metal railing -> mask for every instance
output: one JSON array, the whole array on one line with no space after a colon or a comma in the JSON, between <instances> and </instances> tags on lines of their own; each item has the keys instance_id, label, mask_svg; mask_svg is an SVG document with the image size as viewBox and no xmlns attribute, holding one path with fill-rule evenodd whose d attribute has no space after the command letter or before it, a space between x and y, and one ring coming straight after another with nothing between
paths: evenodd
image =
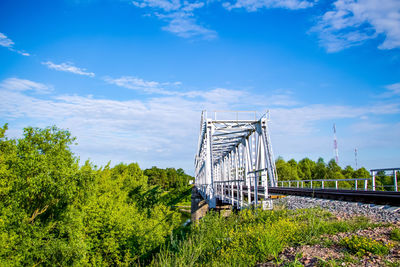
<instances>
[{"instance_id":1,"label":"metal railing","mask_svg":"<svg viewBox=\"0 0 400 267\"><path fill-rule=\"evenodd\" d=\"M354 182L351 186L355 190L366 190L377 191L392 191L399 192L399 187L397 181L397 176L395 172L393 175L393 185L377 185L377 177L374 173L371 178L356 178L334 179L321 179L299 180L288 180L278 181L278 187L290 187L305 188L336 189L349 189L349 184L347 183L346 186L343 186L343 182ZM341 183L341 187L339 183Z\"/></svg>"},{"instance_id":2,"label":"metal railing","mask_svg":"<svg viewBox=\"0 0 400 267\"><path fill-rule=\"evenodd\" d=\"M285 183L289 187L293 187L290 185L295 184L297 188L319 188L324 189L328 188L343 189L339 187L339 182L350 181L354 181L354 189L357 190L359 189L358 184L359 186L359 182L363 182L363 190L368 190L368 181L373 179L371 178L351 178L349 179L330 179L298 180L278 181L278 186L283 187L284 187ZM329 183L334 183L334 187L326 187L325 185ZM314 186L317 185L317 187Z\"/></svg>"}]
</instances>

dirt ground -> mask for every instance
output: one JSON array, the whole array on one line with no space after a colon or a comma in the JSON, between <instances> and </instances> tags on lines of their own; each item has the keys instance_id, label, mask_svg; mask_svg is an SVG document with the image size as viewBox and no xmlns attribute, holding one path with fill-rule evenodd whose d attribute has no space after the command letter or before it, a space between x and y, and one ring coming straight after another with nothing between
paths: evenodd
<instances>
[{"instance_id":1,"label":"dirt ground","mask_svg":"<svg viewBox=\"0 0 400 267\"><path fill-rule=\"evenodd\" d=\"M387 227L380 227L372 229L366 229L351 233L339 233L335 235L323 235L319 243L314 245L305 245L297 247L292 247L286 248L279 256L280 259L257 265L260 266L343 266L400 266L400 242L391 240L390 235L393 228L400 228L400 222ZM389 254L384 256L374 255L367 255L360 257L350 253L342 246L338 243L345 237L349 237L355 235L368 237L384 243L385 244L391 243L395 246L390 249Z\"/></svg>"}]
</instances>

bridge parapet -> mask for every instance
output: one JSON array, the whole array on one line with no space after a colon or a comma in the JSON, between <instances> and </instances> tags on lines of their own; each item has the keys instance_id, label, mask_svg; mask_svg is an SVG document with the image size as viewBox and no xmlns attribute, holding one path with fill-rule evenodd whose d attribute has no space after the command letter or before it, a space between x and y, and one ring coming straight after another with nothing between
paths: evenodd
<instances>
[{"instance_id":1,"label":"bridge parapet","mask_svg":"<svg viewBox=\"0 0 400 267\"><path fill-rule=\"evenodd\" d=\"M274 158L268 128L268 114L265 114L258 120L255 112L244 112L230 111L214 112L214 117L208 117L207 112L203 110L201 118L198 149L195 159L195 186L211 208L215 208L217 201L228 203L239 208L252 205L259 206L259 200L263 200L263 206L273 207L267 191L269 186L277 186L277 176ZM259 188L263 188L263 192L259 193Z\"/></svg>"}]
</instances>

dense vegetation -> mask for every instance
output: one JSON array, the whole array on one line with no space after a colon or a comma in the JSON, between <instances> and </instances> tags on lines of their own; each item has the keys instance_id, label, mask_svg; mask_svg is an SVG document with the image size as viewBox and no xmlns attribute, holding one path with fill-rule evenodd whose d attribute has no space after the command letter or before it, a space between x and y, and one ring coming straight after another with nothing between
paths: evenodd
<instances>
[{"instance_id":1,"label":"dense vegetation","mask_svg":"<svg viewBox=\"0 0 400 267\"><path fill-rule=\"evenodd\" d=\"M128 164L119 164L112 168L108 165L102 168L98 168L87 161L83 166L79 166L78 161L69 148L75 141L68 131L59 130L55 127L43 129L25 128L23 138L15 140L4 137L8 125L0 129L0 266L19 265L29 266L44 265L90 265L103 266L146 262L151 256L182 223L181 213L173 210L170 206L182 200L190 198L189 176L180 169L170 169L164 170L153 168L143 172L136 163ZM154 171L161 173L162 183L158 184Z\"/></svg>"},{"instance_id":2,"label":"dense vegetation","mask_svg":"<svg viewBox=\"0 0 400 267\"><path fill-rule=\"evenodd\" d=\"M279 181L304 180L333 179L365 178L371 178L370 172L363 167L355 170L350 166L346 166L343 170L333 159L326 164L322 158L320 158L316 162L308 158L304 158L298 162L296 160L292 159L287 162L281 157L276 160L276 165ZM379 190L394 190L393 183L393 176L389 176L382 172L380 172L376 177L376 185ZM354 182L350 181L340 181L339 187L344 188L354 188ZM321 182L313 182L313 186L317 187L321 186ZM327 187L334 187L334 182L324 184ZM361 189L363 182L359 182L358 185ZM372 184L369 183L368 187L371 188ZM397 177L400 177L400 172L398 172ZM306 186L310 186L309 182Z\"/></svg>"},{"instance_id":3,"label":"dense vegetation","mask_svg":"<svg viewBox=\"0 0 400 267\"><path fill-rule=\"evenodd\" d=\"M365 228L377 226L369 222L365 217L357 217L347 221L339 220L330 213L319 209L298 210L294 211L282 209L271 211L260 211L244 210L225 218L215 213L210 213L202 219L200 223L192 227L191 232L187 234L185 238L172 240L157 256L152 263L155 266L254 266L258 263L270 261L277 263L279 254L287 247L297 245L319 243L323 234L335 234L339 232L350 232Z\"/></svg>"},{"instance_id":4,"label":"dense vegetation","mask_svg":"<svg viewBox=\"0 0 400 267\"><path fill-rule=\"evenodd\" d=\"M0 266L47 266L52 265L71 266L148 265L178 266L211 265L249 265L275 258L286 246L310 242L322 234L331 234L341 231L351 231L372 225L367 221L360 219L346 222L337 220L330 214L321 210L279 211L242 211L226 219L212 212L204 218L200 224L182 226L188 216L175 208L190 204L191 187L189 183L193 178L180 169L153 167L144 171L135 163L101 167L94 166L88 160L81 166L69 147L76 141L69 132L54 127L42 129L27 127L22 138L9 140L6 136L7 124L0 131ZM332 161L326 164L321 160L314 162L305 158L298 163L293 160L286 162L282 159L277 159L279 180L309 179L347 177L364 177L368 174L365 169L354 171L347 167L343 170Z\"/></svg>"}]
</instances>

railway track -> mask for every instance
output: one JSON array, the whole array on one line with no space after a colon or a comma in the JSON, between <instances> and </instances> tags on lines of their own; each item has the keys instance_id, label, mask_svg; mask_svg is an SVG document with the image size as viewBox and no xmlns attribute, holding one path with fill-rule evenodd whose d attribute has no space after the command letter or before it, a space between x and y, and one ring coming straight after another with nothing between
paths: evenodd
<instances>
[{"instance_id":1,"label":"railway track","mask_svg":"<svg viewBox=\"0 0 400 267\"><path fill-rule=\"evenodd\" d=\"M375 204L390 205L396 206L400 205L400 192L382 191L371 191L351 190L329 189L322 189L300 188L276 187L270 187L268 191L273 194L293 195L329 199L349 201Z\"/></svg>"},{"instance_id":2,"label":"railway track","mask_svg":"<svg viewBox=\"0 0 400 267\"><path fill-rule=\"evenodd\" d=\"M282 187L269 187L268 190L269 194L284 195L290 195L303 196L315 198L319 198L337 200L375 204L396 206L400 206L400 192L384 191L373 191L353 190L331 189L321 189ZM264 188L260 186L258 189L257 197L260 200L264 198ZM248 187L243 185L243 194L246 198L248 194ZM231 193L230 188L226 188L225 195L229 196ZM233 187L234 193L234 197L237 198L237 190L236 186ZM251 187L250 193L253 199L254 197L254 187Z\"/></svg>"}]
</instances>

